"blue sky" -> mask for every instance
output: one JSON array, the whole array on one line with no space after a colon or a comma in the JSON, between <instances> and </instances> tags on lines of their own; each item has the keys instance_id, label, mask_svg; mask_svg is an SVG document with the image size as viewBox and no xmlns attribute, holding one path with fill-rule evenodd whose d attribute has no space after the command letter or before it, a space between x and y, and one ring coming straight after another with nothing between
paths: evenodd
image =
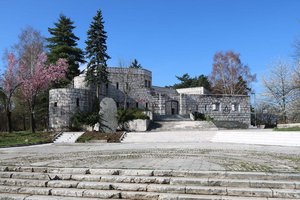
<instances>
[{"instance_id":1,"label":"blue sky","mask_svg":"<svg viewBox=\"0 0 300 200\"><path fill-rule=\"evenodd\" d=\"M64 14L75 22L75 34L81 39L78 43L81 48L85 48L86 33L92 18L96 13L97 9L101 9L105 22L105 27L108 37L107 43L108 47L108 54L113 58L108 62L109 66L119 66L119 63L128 64L135 58L146 68L153 72L153 84L162 86L174 84L177 80L175 76L188 73L192 76L203 74L210 75L213 55L218 51L232 50L241 54L242 62L250 66L251 72L257 74L258 80L253 86L257 92L261 92L260 79L266 71L267 66L280 57L280 58L292 60L292 56L294 52L293 44L296 38L300 38L300 0L294 0L84 0L50 0L46 1L36 0L0 0L0 54L2 58L4 49L8 48L16 42L21 29L29 25L40 31L44 36L49 37L48 27L52 27L57 20L60 13ZM0 61L0 68L3 73L4 64Z\"/></svg>"}]
</instances>

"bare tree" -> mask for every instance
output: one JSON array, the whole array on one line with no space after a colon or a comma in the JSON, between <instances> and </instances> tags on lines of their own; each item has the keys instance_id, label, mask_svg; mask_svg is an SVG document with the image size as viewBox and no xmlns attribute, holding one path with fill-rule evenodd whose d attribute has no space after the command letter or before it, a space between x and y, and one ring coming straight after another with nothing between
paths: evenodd
<instances>
[{"instance_id":1,"label":"bare tree","mask_svg":"<svg viewBox=\"0 0 300 200\"><path fill-rule=\"evenodd\" d=\"M213 93L226 94L247 94L251 91L250 84L251 82L256 81L256 75L250 73L250 68L242 63L240 59L240 54L232 51L228 51L224 53L222 52L218 52L214 55L213 62L213 67L212 72L210 76L210 82L212 86Z\"/></svg>"},{"instance_id":2,"label":"bare tree","mask_svg":"<svg viewBox=\"0 0 300 200\"><path fill-rule=\"evenodd\" d=\"M124 96L124 104L123 106L125 111L127 109L128 99L128 98L131 94L131 93L133 86L132 80L133 72L134 68L130 68L125 62L125 61L120 60L119 62L119 66L123 72L124 73L120 73L120 77L122 85L122 89Z\"/></svg>"},{"instance_id":3,"label":"bare tree","mask_svg":"<svg viewBox=\"0 0 300 200\"><path fill-rule=\"evenodd\" d=\"M295 99L296 95L294 81L293 83L292 76L292 69L290 65L286 62L280 60L274 63L272 67L268 74L262 78L264 87L265 89L265 94L264 94L267 99L269 103L276 107L279 113L277 113L281 116L281 120L285 123L287 123L287 120L288 112L290 109L292 103Z\"/></svg>"},{"instance_id":4,"label":"bare tree","mask_svg":"<svg viewBox=\"0 0 300 200\"><path fill-rule=\"evenodd\" d=\"M40 32L29 26L22 30L22 31L20 35L19 36L19 40L17 44L13 46L13 49L16 53L16 55L20 61L31 68L31 73L34 69L35 64L38 59L39 55L45 52L45 38L42 36Z\"/></svg>"}]
</instances>

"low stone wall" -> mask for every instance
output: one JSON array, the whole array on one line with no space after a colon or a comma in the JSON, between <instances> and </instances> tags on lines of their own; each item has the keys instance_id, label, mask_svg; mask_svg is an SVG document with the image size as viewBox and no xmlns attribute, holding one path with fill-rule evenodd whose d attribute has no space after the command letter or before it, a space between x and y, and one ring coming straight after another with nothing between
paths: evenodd
<instances>
[{"instance_id":1,"label":"low stone wall","mask_svg":"<svg viewBox=\"0 0 300 200\"><path fill-rule=\"evenodd\" d=\"M128 131L147 131L148 128L150 123L150 120L137 119L135 120L129 121L128 124Z\"/></svg>"},{"instance_id":2,"label":"low stone wall","mask_svg":"<svg viewBox=\"0 0 300 200\"><path fill-rule=\"evenodd\" d=\"M287 128L296 127L300 127L300 123L292 123L290 124L277 124L277 128Z\"/></svg>"}]
</instances>

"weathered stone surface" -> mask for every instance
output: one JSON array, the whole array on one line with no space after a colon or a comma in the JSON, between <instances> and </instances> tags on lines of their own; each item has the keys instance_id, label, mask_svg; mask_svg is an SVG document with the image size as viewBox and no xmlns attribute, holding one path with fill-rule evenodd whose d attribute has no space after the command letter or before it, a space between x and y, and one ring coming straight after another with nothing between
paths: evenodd
<instances>
[{"instance_id":1,"label":"weathered stone surface","mask_svg":"<svg viewBox=\"0 0 300 200\"><path fill-rule=\"evenodd\" d=\"M168 193L180 193L184 194L185 193L186 187L185 186L167 185L161 185L157 184L159 185L150 185L147 187L147 191L151 192Z\"/></svg>"},{"instance_id":2,"label":"weathered stone surface","mask_svg":"<svg viewBox=\"0 0 300 200\"><path fill-rule=\"evenodd\" d=\"M47 188L31 187L23 187L19 189L18 193L23 194L39 195L49 195L51 188Z\"/></svg>"},{"instance_id":3,"label":"weathered stone surface","mask_svg":"<svg viewBox=\"0 0 300 200\"><path fill-rule=\"evenodd\" d=\"M4 185L17 186L27 186L32 187L30 186L37 187L45 187L47 181L37 180L31 180L27 179L29 180L23 179L0 179L0 185Z\"/></svg>"},{"instance_id":4,"label":"weathered stone surface","mask_svg":"<svg viewBox=\"0 0 300 200\"><path fill-rule=\"evenodd\" d=\"M51 194L53 195L60 196L77 197L82 197L85 190L81 189L77 189L61 188L55 188L51 190Z\"/></svg>"},{"instance_id":5,"label":"weathered stone surface","mask_svg":"<svg viewBox=\"0 0 300 200\"><path fill-rule=\"evenodd\" d=\"M153 170L119 170L119 175L135 176L153 176Z\"/></svg>"},{"instance_id":6,"label":"weathered stone surface","mask_svg":"<svg viewBox=\"0 0 300 200\"><path fill-rule=\"evenodd\" d=\"M90 174L95 175L119 175L119 171L116 169L91 169L89 170Z\"/></svg>"},{"instance_id":7,"label":"weathered stone surface","mask_svg":"<svg viewBox=\"0 0 300 200\"><path fill-rule=\"evenodd\" d=\"M71 178L72 180L85 181L99 181L101 180L101 176L99 175L95 175L87 174L89 175L84 175L74 174L76 175L72 175Z\"/></svg>"},{"instance_id":8,"label":"weathered stone surface","mask_svg":"<svg viewBox=\"0 0 300 200\"><path fill-rule=\"evenodd\" d=\"M128 191L145 191L147 190L147 186L149 185L145 184L141 184L125 183L112 183L111 186L111 188L115 190Z\"/></svg>"},{"instance_id":9,"label":"weathered stone surface","mask_svg":"<svg viewBox=\"0 0 300 200\"><path fill-rule=\"evenodd\" d=\"M27 197L30 195L15 194L1 194L0 192L0 200L24 200L26 197L26 200L27 200L26 196Z\"/></svg>"},{"instance_id":10,"label":"weathered stone surface","mask_svg":"<svg viewBox=\"0 0 300 200\"><path fill-rule=\"evenodd\" d=\"M262 188L256 189L258 188L227 188L227 195L231 196L235 196L252 197L268 197L268 198L272 197L272 190L270 189Z\"/></svg>"},{"instance_id":11,"label":"weathered stone surface","mask_svg":"<svg viewBox=\"0 0 300 200\"><path fill-rule=\"evenodd\" d=\"M3 193L18 193L18 191L20 188L21 187L11 186L7 186L3 185L5 186L0 185L0 194Z\"/></svg>"},{"instance_id":12,"label":"weathered stone surface","mask_svg":"<svg viewBox=\"0 0 300 200\"><path fill-rule=\"evenodd\" d=\"M111 189L111 185L110 183L96 182L80 182L77 187L79 189L92 189L105 190L109 190Z\"/></svg>"},{"instance_id":13,"label":"weathered stone surface","mask_svg":"<svg viewBox=\"0 0 300 200\"><path fill-rule=\"evenodd\" d=\"M146 200L151 199L155 200L159 198L159 194L158 193L148 192L136 192L122 191L121 194L122 199L131 199Z\"/></svg>"},{"instance_id":14,"label":"weathered stone surface","mask_svg":"<svg viewBox=\"0 0 300 200\"><path fill-rule=\"evenodd\" d=\"M197 186L186 186L186 193L189 194L193 194L210 195L227 195L226 187L213 187Z\"/></svg>"},{"instance_id":15,"label":"weathered stone surface","mask_svg":"<svg viewBox=\"0 0 300 200\"><path fill-rule=\"evenodd\" d=\"M35 173L19 173L15 172L17 173L13 173L11 177L11 178L16 179L31 179L44 180L48 180L50 179L48 175L47 174Z\"/></svg>"},{"instance_id":16,"label":"weathered stone surface","mask_svg":"<svg viewBox=\"0 0 300 200\"><path fill-rule=\"evenodd\" d=\"M13 173L11 172L0 172L0 178L10 178L11 177Z\"/></svg>"},{"instance_id":17,"label":"weathered stone surface","mask_svg":"<svg viewBox=\"0 0 300 200\"><path fill-rule=\"evenodd\" d=\"M60 188L76 188L79 182L77 181L71 181L55 180L50 180L52 181L48 181L47 186L47 187Z\"/></svg>"},{"instance_id":18,"label":"weathered stone surface","mask_svg":"<svg viewBox=\"0 0 300 200\"><path fill-rule=\"evenodd\" d=\"M120 196L120 192L116 191L99 190L84 190L83 195L83 197L92 197L105 198L109 199L114 198L118 199Z\"/></svg>"},{"instance_id":19,"label":"weathered stone surface","mask_svg":"<svg viewBox=\"0 0 300 200\"><path fill-rule=\"evenodd\" d=\"M105 99L104 97L100 103L100 109L99 113L101 117L101 121L100 122L101 126L100 128L102 132L107 133L115 133L118 126L117 117L116 119L117 113L117 108L116 103L112 98L108 98L106 97Z\"/></svg>"}]
</instances>

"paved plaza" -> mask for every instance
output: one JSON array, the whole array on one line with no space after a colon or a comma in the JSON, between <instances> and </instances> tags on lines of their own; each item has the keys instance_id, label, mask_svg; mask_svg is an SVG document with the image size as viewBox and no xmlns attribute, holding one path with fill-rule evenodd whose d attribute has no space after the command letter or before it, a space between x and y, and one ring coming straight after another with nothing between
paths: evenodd
<instances>
[{"instance_id":1,"label":"paved plaza","mask_svg":"<svg viewBox=\"0 0 300 200\"><path fill-rule=\"evenodd\" d=\"M179 139L167 142L163 141L157 142L144 142L106 143L90 144L86 143L82 144L49 144L24 147L6 148L0 149L0 163L2 166L7 165L23 165L55 167L80 167L101 168L150 169L166 169L189 170L217 170L240 171L259 171L296 172L300 171L300 146L278 145L270 145L270 141L275 141L271 134L279 134L280 141L284 143L283 135L285 132L259 132L256 130L247 130L243 131L200 131L196 133L185 132L169 132L170 138L176 138L180 134L186 134L186 137L194 137L194 134L199 134L197 138L186 139L184 136L181 143ZM253 144L249 134L258 135L270 137L269 141L265 141L268 145L257 144ZM292 134L300 136L300 133L292 132L294 133L286 132L286 142L292 139L295 144L300 144L299 137L291 138ZM237 137L233 138L232 144L228 135L239 135L241 142L239 145ZM247 137L250 144L245 144ZM223 143L222 141L223 136L225 138ZM254 141L258 138L253 137Z\"/></svg>"}]
</instances>

